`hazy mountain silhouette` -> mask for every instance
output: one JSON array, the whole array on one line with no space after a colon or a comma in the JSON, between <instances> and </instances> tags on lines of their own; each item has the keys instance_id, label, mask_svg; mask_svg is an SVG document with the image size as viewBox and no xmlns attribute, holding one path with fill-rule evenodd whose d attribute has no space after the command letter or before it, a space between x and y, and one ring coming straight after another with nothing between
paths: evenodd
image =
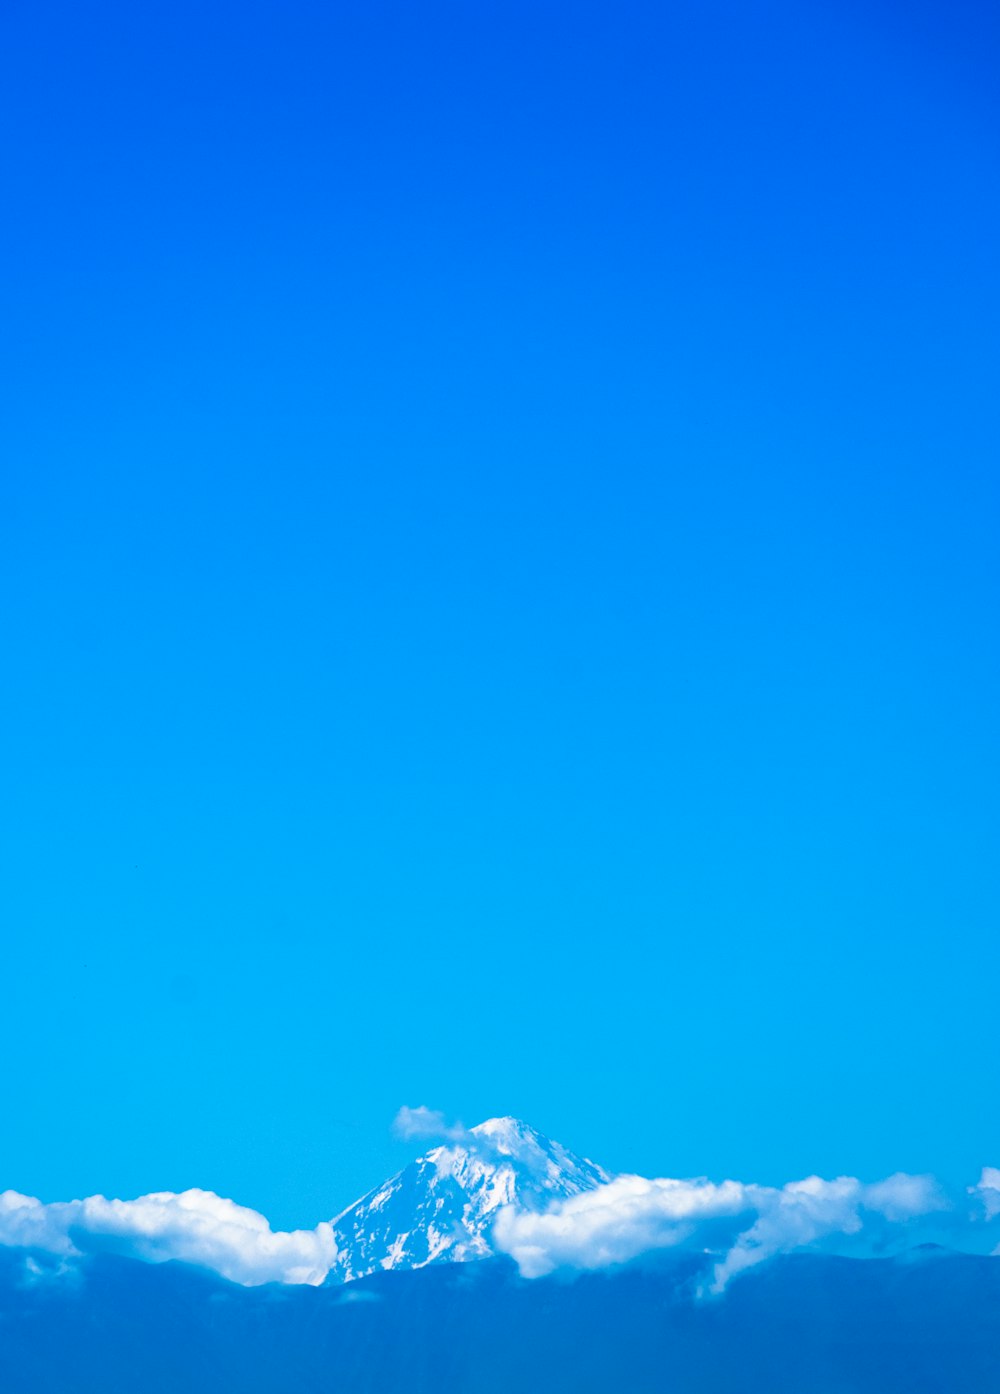
<instances>
[{"instance_id":1,"label":"hazy mountain silhouette","mask_svg":"<svg viewBox=\"0 0 1000 1394\"><path fill-rule=\"evenodd\" d=\"M692 1296L704 1258L677 1254L657 1265L526 1282L505 1260L436 1264L416 1271L380 1273L346 1286L244 1288L180 1263L153 1265L108 1254L88 1256L69 1267L23 1250L0 1250L0 1388L7 1394L232 1394L287 1394L291 1390L432 1394L542 1394L666 1391L685 1394L994 1394L1000 1389L1000 1261L926 1250L904 1259L856 1260L811 1254L778 1259L735 1281L722 1299L703 1301Z\"/></svg>"}]
</instances>

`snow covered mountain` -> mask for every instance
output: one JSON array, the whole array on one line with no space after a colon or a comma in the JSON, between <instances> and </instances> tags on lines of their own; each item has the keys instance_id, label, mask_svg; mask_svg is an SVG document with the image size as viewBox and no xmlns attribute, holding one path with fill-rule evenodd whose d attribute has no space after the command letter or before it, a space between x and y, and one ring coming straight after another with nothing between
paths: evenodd
<instances>
[{"instance_id":1,"label":"snow covered mountain","mask_svg":"<svg viewBox=\"0 0 1000 1394\"><path fill-rule=\"evenodd\" d=\"M542 1208L550 1202L591 1189L611 1179L605 1171L588 1160L575 1155L521 1121L508 1117L491 1119L466 1132L460 1140L438 1146L348 1208L332 1221L339 1254L326 1282L347 1282L378 1270L419 1268L438 1260L463 1261L492 1255L490 1232L499 1208L515 1202L524 1208Z\"/></svg>"}]
</instances>

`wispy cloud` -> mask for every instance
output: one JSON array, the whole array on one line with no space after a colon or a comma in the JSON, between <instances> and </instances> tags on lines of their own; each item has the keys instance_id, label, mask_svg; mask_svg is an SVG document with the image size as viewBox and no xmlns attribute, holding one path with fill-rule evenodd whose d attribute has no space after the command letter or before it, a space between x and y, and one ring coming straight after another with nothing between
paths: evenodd
<instances>
[{"instance_id":1,"label":"wispy cloud","mask_svg":"<svg viewBox=\"0 0 1000 1394\"><path fill-rule=\"evenodd\" d=\"M423 1105L412 1107L403 1105L394 1119L393 1130L398 1137L407 1140L433 1140L463 1144L468 1144L473 1134L459 1122L449 1123L444 1114Z\"/></svg>"},{"instance_id":2,"label":"wispy cloud","mask_svg":"<svg viewBox=\"0 0 1000 1394\"><path fill-rule=\"evenodd\" d=\"M980 1180L975 1187L970 1188L970 1193L982 1203L988 1218L992 1218L1000 1214L1000 1169L986 1166L982 1171Z\"/></svg>"}]
</instances>

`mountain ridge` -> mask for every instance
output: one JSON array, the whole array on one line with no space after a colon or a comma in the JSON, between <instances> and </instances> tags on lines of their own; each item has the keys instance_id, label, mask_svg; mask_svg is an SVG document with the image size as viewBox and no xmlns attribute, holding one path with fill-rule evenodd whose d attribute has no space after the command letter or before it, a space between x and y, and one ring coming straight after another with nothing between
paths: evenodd
<instances>
[{"instance_id":1,"label":"mountain ridge","mask_svg":"<svg viewBox=\"0 0 1000 1394\"><path fill-rule=\"evenodd\" d=\"M284 1394L292 1387L344 1394L508 1394L512 1388L531 1394L664 1394L872 1394L994 1394L1000 1386L1000 1263L987 1257L944 1254L919 1262L817 1255L781 1256L718 1301L698 1302L692 1295L706 1263L703 1255L674 1252L649 1265L526 1283L508 1261L430 1265L418 1272L380 1272L347 1287L242 1286L186 1263L149 1264L113 1253L86 1255L70 1271L40 1250L29 1268L24 1252L0 1250L0 1386L11 1394L94 1394L141 1389L144 1394L217 1394L218 1389Z\"/></svg>"}]
</instances>

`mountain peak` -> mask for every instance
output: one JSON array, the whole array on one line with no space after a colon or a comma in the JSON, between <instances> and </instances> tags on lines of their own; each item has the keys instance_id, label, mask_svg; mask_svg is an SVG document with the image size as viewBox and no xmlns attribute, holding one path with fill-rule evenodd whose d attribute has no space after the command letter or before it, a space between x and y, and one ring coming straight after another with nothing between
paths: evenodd
<instances>
[{"instance_id":1,"label":"mountain peak","mask_svg":"<svg viewBox=\"0 0 1000 1394\"><path fill-rule=\"evenodd\" d=\"M498 1211L513 1202L533 1209L598 1186L609 1179L608 1174L588 1160L574 1154L517 1118L505 1116L489 1119L435 1147L347 1209L333 1223L339 1254L328 1281L348 1281L379 1269L416 1268L440 1260L463 1261L492 1255L491 1232Z\"/></svg>"},{"instance_id":2,"label":"mountain peak","mask_svg":"<svg viewBox=\"0 0 1000 1394\"><path fill-rule=\"evenodd\" d=\"M470 1131L475 1135L490 1136L535 1133L536 1131L522 1121L510 1115L505 1115L488 1119L473 1127Z\"/></svg>"},{"instance_id":3,"label":"mountain peak","mask_svg":"<svg viewBox=\"0 0 1000 1394\"><path fill-rule=\"evenodd\" d=\"M554 1145L537 1130L521 1120L511 1116L501 1116L488 1119L470 1129L470 1137L486 1141L500 1151L509 1152L516 1152L527 1146L537 1146L544 1150Z\"/></svg>"}]
</instances>

